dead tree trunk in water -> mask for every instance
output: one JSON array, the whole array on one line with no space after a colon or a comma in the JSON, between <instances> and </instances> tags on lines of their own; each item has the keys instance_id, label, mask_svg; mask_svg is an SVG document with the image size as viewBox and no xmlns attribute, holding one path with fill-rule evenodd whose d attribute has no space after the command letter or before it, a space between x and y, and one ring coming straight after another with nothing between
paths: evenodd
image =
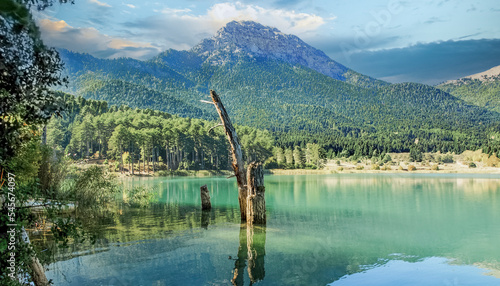
<instances>
[{"instance_id":1,"label":"dead tree trunk in water","mask_svg":"<svg viewBox=\"0 0 500 286\"><path fill-rule=\"evenodd\" d=\"M262 163L253 162L248 166L247 177L247 194L248 194L246 203L247 207L247 223L252 224L266 224L266 216L265 199L264 195L265 189L263 179L263 172Z\"/></svg>"},{"instance_id":2,"label":"dead tree trunk in water","mask_svg":"<svg viewBox=\"0 0 500 286\"><path fill-rule=\"evenodd\" d=\"M228 139L232 153L232 168L236 177L238 186L239 195L238 200L239 198L240 213L242 221L246 220L246 204L247 198L246 175L241 147L236 132L222 103L219 97L215 91L211 90L210 93L213 102L220 117Z\"/></svg>"}]
</instances>

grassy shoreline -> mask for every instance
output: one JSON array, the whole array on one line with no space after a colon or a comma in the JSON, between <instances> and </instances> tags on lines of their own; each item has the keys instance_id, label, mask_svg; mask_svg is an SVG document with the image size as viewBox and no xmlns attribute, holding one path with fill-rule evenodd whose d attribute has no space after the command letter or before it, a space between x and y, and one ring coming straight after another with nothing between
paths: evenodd
<instances>
[{"instance_id":1,"label":"grassy shoreline","mask_svg":"<svg viewBox=\"0 0 500 286\"><path fill-rule=\"evenodd\" d=\"M378 170L366 169L358 170L353 167L351 168L342 170L325 168L313 170L309 169L276 169L266 170L267 174L278 175L309 175L332 174L353 174L357 173L362 174L410 174L414 173L419 174L489 174L500 174L500 168L491 167L485 168L480 167L472 169L451 166L448 164L445 169L436 170L432 170L429 168L418 168L413 171L409 171L406 169L400 170L396 169L386 170Z\"/></svg>"},{"instance_id":2,"label":"grassy shoreline","mask_svg":"<svg viewBox=\"0 0 500 286\"><path fill-rule=\"evenodd\" d=\"M410 173L422 174L500 174L500 167L491 167L479 166L475 168L470 168L466 165L459 163L449 163L437 165L439 170L432 170L432 166L426 166L420 163L411 163L417 170L409 171L407 166L403 164L394 166L390 166L391 170L374 170L371 164L356 164L347 162L343 162L339 165L329 163L321 169L266 169L264 174L277 175L311 175L334 174L361 174L365 173L370 174L412 174ZM123 173L117 172L110 172L117 177L123 178L140 177L194 177L229 176L233 175L232 171L228 170L212 171L214 170L180 170L171 172L165 171L158 171L154 173L144 174L137 174L132 175L127 172ZM84 168L90 167L90 165L79 167ZM361 165L363 168L359 169ZM400 165L403 169L399 168Z\"/></svg>"},{"instance_id":3,"label":"grassy shoreline","mask_svg":"<svg viewBox=\"0 0 500 286\"><path fill-rule=\"evenodd\" d=\"M379 159L370 159L364 158L352 161L344 158L327 160L323 162L322 167L318 169L266 169L265 174L282 175L333 174L352 173L392 173L396 174L409 173L431 173L472 174L500 174L500 159L491 156L489 157L480 150L476 151L467 151L458 155L453 154L427 153L423 154L422 162L412 162L408 153L389 153L390 161L382 161ZM211 176L233 176L232 170L178 170L172 171L160 170L153 173L150 167L148 173L140 172L136 170L134 175L130 174L126 167L123 172L117 171L112 167L113 163L106 165L103 160L91 160L82 164L82 161L72 164L79 169L85 169L93 165L102 166L107 166L108 171L118 177L147 177L170 176L208 177ZM447 156L447 160L441 160L443 155Z\"/></svg>"}]
</instances>

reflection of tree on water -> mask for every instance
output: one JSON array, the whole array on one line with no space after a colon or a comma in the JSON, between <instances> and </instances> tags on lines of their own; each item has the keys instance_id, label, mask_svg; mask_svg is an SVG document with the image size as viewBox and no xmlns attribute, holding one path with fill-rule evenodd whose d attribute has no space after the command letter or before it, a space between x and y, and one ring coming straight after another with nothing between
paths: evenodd
<instances>
[{"instance_id":1,"label":"reflection of tree on water","mask_svg":"<svg viewBox=\"0 0 500 286\"><path fill-rule=\"evenodd\" d=\"M210 220L210 214L211 214L210 210L202 210L201 219L201 227L205 229L208 229L208 227Z\"/></svg>"},{"instance_id":2,"label":"reflection of tree on water","mask_svg":"<svg viewBox=\"0 0 500 286\"><path fill-rule=\"evenodd\" d=\"M250 285L264 279L265 275L265 269L264 262L265 252L266 230L265 226L248 225L244 223L240 225L238 256L235 260L235 265L233 273L233 277L231 281L233 285L244 285L244 271L247 261L247 270L250 281Z\"/></svg>"},{"instance_id":3,"label":"reflection of tree on water","mask_svg":"<svg viewBox=\"0 0 500 286\"><path fill-rule=\"evenodd\" d=\"M81 255L91 255L109 250L110 244L119 243L119 244L132 243L145 239L158 239L167 238L174 234L200 227L207 229L210 222L218 221L235 223L239 221L239 210L230 208L219 208L214 211L202 212L195 206L184 206L177 204L151 203L147 208L139 207L132 207L119 203L109 206L105 209L101 208L96 211L79 207L75 212L67 215L74 223L78 222L87 239L83 241L69 240L67 247L60 247L61 244L56 242L51 232L47 231L40 231L36 233L30 233L30 238L35 245L45 251L41 253L40 260L47 264L68 260Z\"/></svg>"}]
</instances>

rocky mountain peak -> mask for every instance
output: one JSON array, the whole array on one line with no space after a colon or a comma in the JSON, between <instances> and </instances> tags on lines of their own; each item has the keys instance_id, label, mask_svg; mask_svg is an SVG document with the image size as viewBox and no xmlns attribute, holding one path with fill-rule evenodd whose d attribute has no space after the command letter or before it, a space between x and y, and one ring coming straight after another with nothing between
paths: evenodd
<instances>
[{"instance_id":1,"label":"rocky mountain peak","mask_svg":"<svg viewBox=\"0 0 500 286\"><path fill-rule=\"evenodd\" d=\"M250 57L262 57L270 59L281 60L294 65L298 64L310 68L330 77L341 80L345 80L344 75L349 69L331 59L323 52L309 45L296 36L283 33L276 28L270 27L251 21L232 21L227 24L216 32L212 38L206 39L194 47L191 51L205 58L209 62L216 65L223 64L231 59L231 56L238 55L246 55Z\"/></svg>"}]
</instances>

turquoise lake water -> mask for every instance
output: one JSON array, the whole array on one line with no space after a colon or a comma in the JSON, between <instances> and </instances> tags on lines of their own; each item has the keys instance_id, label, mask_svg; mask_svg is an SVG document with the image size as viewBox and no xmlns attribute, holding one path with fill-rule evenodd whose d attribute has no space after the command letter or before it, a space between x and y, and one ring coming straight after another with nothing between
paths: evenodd
<instances>
[{"instance_id":1,"label":"turquoise lake water","mask_svg":"<svg viewBox=\"0 0 500 286\"><path fill-rule=\"evenodd\" d=\"M157 202L146 208L120 207L113 218L99 222L101 233L95 244L79 244L58 250L54 257L56 261L48 266L47 276L57 285L323 285L500 285L500 176L487 175L421 174L334 174L330 175L265 176L267 216L267 225L250 227L240 224L237 189L235 180L218 177L200 178L138 178L123 180L126 186L144 185L154 187L157 194ZM212 201L212 211L201 212L200 185L208 184Z\"/></svg>"}]
</instances>

